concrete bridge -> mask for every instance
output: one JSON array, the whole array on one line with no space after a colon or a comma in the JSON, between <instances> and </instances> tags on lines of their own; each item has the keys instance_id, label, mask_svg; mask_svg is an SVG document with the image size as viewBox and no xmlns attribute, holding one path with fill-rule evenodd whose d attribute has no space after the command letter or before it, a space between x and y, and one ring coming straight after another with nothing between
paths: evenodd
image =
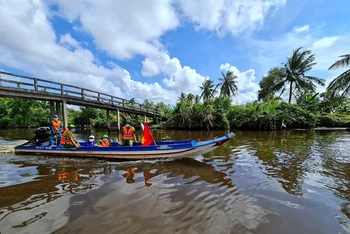
<instances>
[{"instance_id":1,"label":"concrete bridge","mask_svg":"<svg viewBox=\"0 0 350 234\"><path fill-rule=\"evenodd\" d=\"M51 117L55 113L57 113L64 123L64 127L67 127L68 122L67 117L67 104L98 108L107 110L107 125L110 129L110 111L117 111L117 119L118 129L120 129L120 112L140 115L145 117L151 117L155 118L163 116L161 112L154 108L145 108L142 104L133 102L122 98L79 87L37 78L0 71L0 97L7 97L27 99L49 101Z\"/></svg>"}]
</instances>

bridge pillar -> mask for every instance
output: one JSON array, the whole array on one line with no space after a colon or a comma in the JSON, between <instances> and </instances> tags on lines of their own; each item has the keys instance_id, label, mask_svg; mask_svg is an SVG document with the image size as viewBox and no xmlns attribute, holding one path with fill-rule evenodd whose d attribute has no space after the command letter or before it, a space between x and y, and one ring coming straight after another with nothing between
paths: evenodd
<instances>
[{"instance_id":1,"label":"bridge pillar","mask_svg":"<svg viewBox=\"0 0 350 234\"><path fill-rule=\"evenodd\" d=\"M61 106L59 101L56 101L56 113L59 117L62 121L62 117Z\"/></svg>"},{"instance_id":2,"label":"bridge pillar","mask_svg":"<svg viewBox=\"0 0 350 234\"><path fill-rule=\"evenodd\" d=\"M50 122L53 116L54 114L55 116L55 107L54 103L55 105L54 101L50 101Z\"/></svg>"},{"instance_id":3,"label":"bridge pillar","mask_svg":"<svg viewBox=\"0 0 350 234\"><path fill-rule=\"evenodd\" d=\"M66 129L68 127L68 123L67 110L67 104L65 100L63 100L62 103L62 113L64 125L64 129Z\"/></svg>"},{"instance_id":4,"label":"bridge pillar","mask_svg":"<svg viewBox=\"0 0 350 234\"><path fill-rule=\"evenodd\" d=\"M110 129L110 110L106 110L106 114L107 124L107 128Z\"/></svg>"},{"instance_id":5,"label":"bridge pillar","mask_svg":"<svg viewBox=\"0 0 350 234\"><path fill-rule=\"evenodd\" d=\"M147 120L147 116L145 114L144 116L144 122L148 121Z\"/></svg>"},{"instance_id":6,"label":"bridge pillar","mask_svg":"<svg viewBox=\"0 0 350 234\"><path fill-rule=\"evenodd\" d=\"M121 128L120 123L120 112L118 108L117 111L117 123L118 133L120 130L120 126Z\"/></svg>"}]
</instances>

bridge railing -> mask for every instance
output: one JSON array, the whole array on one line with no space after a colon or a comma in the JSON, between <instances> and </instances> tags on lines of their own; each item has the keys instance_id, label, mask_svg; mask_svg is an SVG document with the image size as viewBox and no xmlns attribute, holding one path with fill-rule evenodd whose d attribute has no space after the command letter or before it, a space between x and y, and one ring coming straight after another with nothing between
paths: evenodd
<instances>
[{"instance_id":1,"label":"bridge railing","mask_svg":"<svg viewBox=\"0 0 350 234\"><path fill-rule=\"evenodd\" d=\"M130 101L126 99L98 92L93 90L82 88L75 86L69 85L37 78L0 71L0 87L12 88L20 90L32 91L33 92L46 92L49 94L53 94L65 97L95 102L121 107L128 109L138 110L152 114L161 115L162 113L155 108L145 108L142 104Z\"/></svg>"}]
</instances>

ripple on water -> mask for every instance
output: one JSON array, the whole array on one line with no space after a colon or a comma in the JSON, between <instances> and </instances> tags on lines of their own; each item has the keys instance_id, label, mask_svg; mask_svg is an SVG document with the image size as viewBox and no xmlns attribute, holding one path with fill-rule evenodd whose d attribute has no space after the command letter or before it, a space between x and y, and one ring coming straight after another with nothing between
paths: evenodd
<instances>
[{"instance_id":1,"label":"ripple on water","mask_svg":"<svg viewBox=\"0 0 350 234\"><path fill-rule=\"evenodd\" d=\"M6 178L12 185L0 187L2 193L11 196L10 189L18 194L15 198L6 200L2 197L0 203L5 204L0 211L0 217L6 216L1 224L6 223L6 233L34 232L39 233L49 233L60 228L56 233L195 233L293 233L298 232L317 233L333 230L337 233L349 232L349 175L348 138L338 134L295 133L288 131L280 133L271 133L265 132L237 134L237 138L206 156L199 156L194 160L142 160L134 162L123 162L103 160L39 157L6 156L1 158L3 164L10 164L24 176L34 168L36 172L30 180L23 183ZM76 172L79 178L75 181L64 179L58 180L59 173L67 173L72 176ZM58 217L51 226L49 220Z\"/></svg>"}]
</instances>

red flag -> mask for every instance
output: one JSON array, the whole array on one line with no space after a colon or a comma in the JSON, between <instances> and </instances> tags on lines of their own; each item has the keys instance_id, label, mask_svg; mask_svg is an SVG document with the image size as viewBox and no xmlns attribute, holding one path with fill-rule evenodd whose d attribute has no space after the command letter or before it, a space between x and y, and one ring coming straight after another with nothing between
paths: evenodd
<instances>
[{"instance_id":1,"label":"red flag","mask_svg":"<svg viewBox=\"0 0 350 234\"><path fill-rule=\"evenodd\" d=\"M147 122L145 122L144 125L144 129L142 138L141 143L141 145L146 146L148 146L152 144L153 141L154 143L154 138L151 132L151 130L150 130Z\"/></svg>"}]
</instances>

